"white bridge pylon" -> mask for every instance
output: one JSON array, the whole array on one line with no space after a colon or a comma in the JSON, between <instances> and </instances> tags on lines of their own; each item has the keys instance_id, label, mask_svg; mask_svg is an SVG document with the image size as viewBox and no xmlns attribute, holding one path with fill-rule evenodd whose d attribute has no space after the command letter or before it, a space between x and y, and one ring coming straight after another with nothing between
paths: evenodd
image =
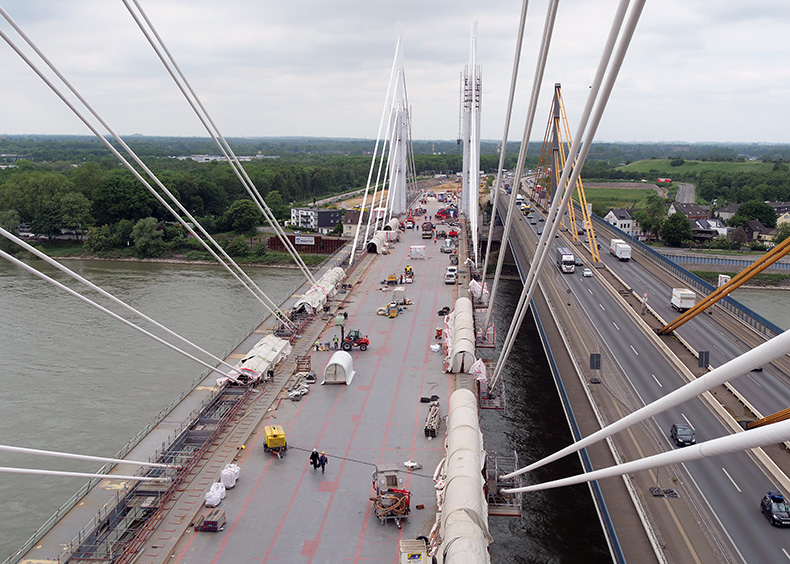
<instances>
[{"instance_id":1,"label":"white bridge pylon","mask_svg":"<svg viewBox=\"0 0 790 564\"><path fill-rule=\"evenodd\" d=\"M479 260L478 243L479 187L480 177L480 131L482 87L481 69L476 60L477 22L473 23L470 42L470 62L465 67L461 77L461 135L460 139L463 145L463 160L461 210L467 217L468 225L472 238L472 257L476 266Z\"/></svg>"}]
</instances>

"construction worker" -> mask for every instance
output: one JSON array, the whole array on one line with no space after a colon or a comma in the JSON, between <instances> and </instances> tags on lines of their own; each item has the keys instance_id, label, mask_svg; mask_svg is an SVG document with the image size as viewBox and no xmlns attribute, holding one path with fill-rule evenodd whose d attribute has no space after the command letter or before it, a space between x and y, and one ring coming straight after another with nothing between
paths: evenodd
<instances>
[{"instance_id":1,"label":"construction worker","mask_svg":"<svg viewBox=\"0 0 790 564\"><path fill-rule=\"evenodd\" d=\"M334 349L338 349L338 343L339 345L338 337L335 335L333 338Z\"/></svg>"},{"instance_id":2,"label":"construction worker","mask_svg":"<svg viewBox=\"0 0 790 564\"><path fill-rule=\"evenodd\" d=\"M315 343L315 351L319 351L320 349L320 342L317 340Z\"/></svg>"},{"instance_id":3,"label":"construction worker","mask_svg":"<svg viewBox=\"0 0 790 564\"><path fill-rule=\"evenodd\" d=\"M320 465L322 472L323 475L325 471L325 467L328 461L327 456L326 458L325 452L322 451L318 459L318 465Z\"/></svg>"}]
</instances>

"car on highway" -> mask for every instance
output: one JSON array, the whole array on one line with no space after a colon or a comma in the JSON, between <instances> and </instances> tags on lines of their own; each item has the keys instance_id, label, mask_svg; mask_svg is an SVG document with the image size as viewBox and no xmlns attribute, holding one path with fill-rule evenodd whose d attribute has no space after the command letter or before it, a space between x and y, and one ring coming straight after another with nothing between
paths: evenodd
<instances>
[{"instance_id":1,"label":"car on highway","mask_svg":"<svg viewBox=\"0 0 790 564\"><path fill-rule=\"evenodd\" d=\"M776 490L770 490L762 499L760 505L761 511L773 526L783 527L790 526L790 507L781 493Z\"/></svg>"},{"instance_id":2,"label":"car on highway","mask_svg":"<svg viewBox=\"0 0 790 564\"><path fill-rule=\"evenodd\" d=\"M530 222L531 225L536 225L537 223L537 221L533 219L531 219Z\"/></svg>"},{"instance_id":3,"label":"car on highway","mask_svg":"<svg viewBox=\"0 0 790 564\"><path fill-rule=\"evenodd\" d=\"M542 216L538 218L538 221L542 222L546 221L545 220Z\"/></svg>"},{"instance_id":4,"label":"car on highway","mask_svg":"<svg viewBox=\"0 0 790 564\"><path fill-rule=\"evenodd\" d=\"M585 277L592 277L593 275L592 270L589 268L584 268L582 272L582 276Z\"/></svg>"},{"instance_id":5,"label":"car on highway","mask_svg":"<svg viewBox=\"0 0 790 564\"><path fill-rule=\"evenodd\" d=\"M575 266L583 266L583 262L581 258L579 256L575 256L574 261Z\"/></svg>"},{"instance_id":6,"label":"car on highway","mask_svg":"<svg viewBox=\"0 0 790 564\"><path fill-rule=\"evenodd\" d=\"M457 282L457 273L455 272L446 272L444 278L444 283L447 284L456 284Z\"/></svg>"},{"instance_id":7,"label":"car on highway","mask_svg":"<svg viewBox=\"0 0 790 564\"><path fill-rule=\"evenodd\" d=\"M678 446L688 446L696 443L694 430L688 425L684 424L672 424L670 431L670 436Z\"/></svg>"},{"instance_id":8,"label":"car on highway","mask_svg":"<svg viewBox=\"0 0 790 564\"><path fill-rule=\"evenodd\" d=\"M543 234L543 230L542 229L538 229L537 232L538 235L542 235Z\"/></svg>"}]
</instances>

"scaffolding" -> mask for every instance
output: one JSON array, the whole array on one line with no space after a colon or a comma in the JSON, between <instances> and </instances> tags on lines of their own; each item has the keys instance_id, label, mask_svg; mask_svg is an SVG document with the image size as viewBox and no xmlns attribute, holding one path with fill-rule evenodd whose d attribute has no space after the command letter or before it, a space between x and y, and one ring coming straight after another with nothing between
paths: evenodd
<instances>
[{"instance_id":1,"label":"scaffolding","mask_svg":"<svg viewBox=\"0 0 790 564\"><path fill-rule=\"evenodd\" d=\"M530 198L543 208L548 209L554 197L563 193L565 189L558 189L557 183L566 164L567 154L573 142L561 91L561 85L556 83L554 97L545 132ZM567 209L558 211L561 228L568 230L575 244L583 244L589 248L594 263L600 262L598 247L590 215L591 211L587 201L580 175L576 181L575 192L568 204ZM586 235L584 243L580 239L580 235ZM573 167L578 163L574 160Z\"/></svg>"}]
</instances>

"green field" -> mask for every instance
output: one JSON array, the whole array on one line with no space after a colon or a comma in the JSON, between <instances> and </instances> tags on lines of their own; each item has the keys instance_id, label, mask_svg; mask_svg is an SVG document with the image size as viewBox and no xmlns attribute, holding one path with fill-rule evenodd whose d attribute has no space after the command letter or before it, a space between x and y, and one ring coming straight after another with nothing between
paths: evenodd
<instances>
[{"instance_id":1,"label":"green field","mask_svg":"<svg viewBox=\"0 0 790 564\"><path fill-rule=\"evenodd\" d=\"M584 192L589 204L599 204L604 207L609 208L632 208L630 207L644 208L646 204L646 199L648 195L657 193L653 189L626 189L585 187Z\"/></svg>"},{"instance_id":2,"label":"green field","mask_svg":"<svg viewBox=\"0 0 790 564\"><path fill-rule=\"evenodd\" d=\"M774 164L758 161L731 162L727 161L687 161L679 166L670 166L671 159L647 159L633 162L625 166L617 167L617 170L633 172L637 181L644 177L651 181L655 180L654 176L673 178L673 174L690 173L695 173L707 171L713 171L726 173L741 172L757 172L766 173L772 171Z\"/></svg>"}]
</instances>

